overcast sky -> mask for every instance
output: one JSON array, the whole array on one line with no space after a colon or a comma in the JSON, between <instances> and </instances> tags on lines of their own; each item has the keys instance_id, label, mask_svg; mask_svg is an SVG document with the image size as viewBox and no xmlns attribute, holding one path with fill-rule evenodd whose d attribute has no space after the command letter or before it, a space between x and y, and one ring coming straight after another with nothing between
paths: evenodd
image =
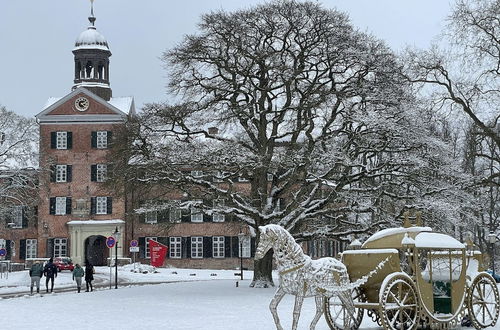
<instances>
[{"instance_id":1,"label":"overcast sky","mask_svg":"<svg viewBox=\"0 0 500 330\"><path fill-rule=\"evenodd\" d=\"M90 0L0 0L0 104L15 112L28 116L33 116L40 112L48 97L65 95L71 91L74 66L72 50L76 37L87 28L90 8ZM165 89L166 81L165 72L159 59L163 51L179 43L184 35L195 32L200 14L219 9L230 11L264 2L259 0L96 0L94 4L97 30L107 38L112 54L110 68L110 81L114 96L134 96L137 108L148 102L162 101L167 99ZM440 34L447 18L452 0L321 0L324 7L335 8L348 13L354 25L363 31L367 31L386 41L394 50L398 51L409 45L425 48Z\"/></svg>"}]
</instances>

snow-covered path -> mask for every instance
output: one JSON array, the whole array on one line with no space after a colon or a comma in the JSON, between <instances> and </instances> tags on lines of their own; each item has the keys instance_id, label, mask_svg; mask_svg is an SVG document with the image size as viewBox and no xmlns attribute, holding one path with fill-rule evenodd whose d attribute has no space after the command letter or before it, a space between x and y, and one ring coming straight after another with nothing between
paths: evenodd
<instances>
[{"instance_id":1,"label":"snow-covered path","mask_svg":"<svg viewBox=\"0 0 500 330\"><path fill-rule=\"evenodd\" d=\"M163 281L176 279L183 282L138 286L122 286L117 289L102 288L94 292L84 293L69 292L30 296L26 295L20 298L0 299L0 329L10 329L14 330L68 328L77 329L96 329L102 327L108 329L153 329L190 330L194 329L213 330L233 329L244 330L275 330L274 324L268 306L275 289L252 289L248 287L249 280L245 280L236 288L236 278L233 271L191 270L161 269L159 274L138 274L122 271L122 279L130 283ZM284 329L290 329L294 298L286 295L279 307L279 312ZM314 299L305 299L299 326L299 330L307 330L314 315ZM365 316L361 329L381 329ZM320 330L330 330L322 318L315 329ZM7 290L5 283L0 278L0 292ZM60 283L67 280L68 274L61 273ZM106 268L102 268L98 274L101 278L105 277ZM500 329L498 325L494 329Z\"/></svg>"}]
</instances>

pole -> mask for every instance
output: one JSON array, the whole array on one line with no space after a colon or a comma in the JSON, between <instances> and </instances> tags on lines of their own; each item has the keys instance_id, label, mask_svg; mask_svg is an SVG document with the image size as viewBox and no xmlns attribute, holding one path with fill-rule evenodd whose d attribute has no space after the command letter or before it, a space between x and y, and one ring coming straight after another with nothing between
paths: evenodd
<instances>
[{"instance_id":1,"label":"pole","mask_svg":"<svg viewBox=\"0 0 500 330\"><path fill-rule=\"evenodd\" d=\"M243 280L243 255L242 244L242 240L240 237L240 272L241 280Z\"/></svg>"},{"instance_id":2,"label":"pole","mask_svg":"<svg viewBox=\"0 0 500 330\"><path fill-rule=\"evenodd\" d=\"M110 278L110 289L112 289L112 267L111 263L112 259L112 248L109 248L109 262Z\"/></svg>"},{"instance_id":3,"label":"pole","mask_svg":"<svg viewBox=\"0 0 500 330\"><path fill-rule=\"evenodd\" d=\"M118 261L117 257L118 249L118 240L115 244L115 289L119 288L118 287Z\"/></svg>"}]
</instances>

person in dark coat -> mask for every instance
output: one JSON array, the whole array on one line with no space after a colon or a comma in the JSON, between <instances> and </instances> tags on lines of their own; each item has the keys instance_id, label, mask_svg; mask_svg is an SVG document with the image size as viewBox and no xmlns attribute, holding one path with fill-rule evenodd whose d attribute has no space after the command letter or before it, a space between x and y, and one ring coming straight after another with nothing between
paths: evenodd
<instances>
[{"instance_id":1,"label":"person in dark coat","mask_svg":"<svg viewBox=\"0 0 500 330\"><path fill-rule=\"evenodd\" d=\"M51 282L51 287L50 292L53 292L54 284L54 280L56 276L57 278L57 267L53 264L53 260L51 257L48 262L46 264L44 268L43 273L46 278L46 290L47 294L49 291L48 286L50 280Z\"/></svg>"},{"instance_id":2,"label":"person in dark coat","mask_svg":"<svg viewBox=\"0 0 500 330\"><path fill-rule=\"evenodd\" d=\"M90 286L90 291L93 291L92 282L94 279L93 275L95 272L93 265L89 262L87 260L85 270L86 292L89 292L89 288Z\"/></svg>"}]
</instances>

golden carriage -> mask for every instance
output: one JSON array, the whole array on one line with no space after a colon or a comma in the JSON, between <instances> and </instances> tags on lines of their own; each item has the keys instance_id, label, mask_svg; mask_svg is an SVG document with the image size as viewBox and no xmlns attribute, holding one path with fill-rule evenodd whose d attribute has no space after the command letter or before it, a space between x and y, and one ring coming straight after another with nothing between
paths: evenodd
<instances>
[{"instance_id":1,"label":"golden carriage","mask_svg":"<svg viewBox=\"0 0 500 330\"><path fill-rule=\"evenodd\" d=\"M360 249L345 251L342 255L342 261L346 266L351 282L363 283L353 290L355 313L351 313L334 297L325 299L325 317L331 329L358 329L365 313L385 329L414 329L419 326L442 329L454 327L464 321L479 329L495 325L499 314L499 293L495 282L491 276L482 270L480 251L474 251L471 244L465 245L450 236L434 232L428 227L409 226L387 229L377 232L364 242Z\"/></svg>"}]
</instances>

